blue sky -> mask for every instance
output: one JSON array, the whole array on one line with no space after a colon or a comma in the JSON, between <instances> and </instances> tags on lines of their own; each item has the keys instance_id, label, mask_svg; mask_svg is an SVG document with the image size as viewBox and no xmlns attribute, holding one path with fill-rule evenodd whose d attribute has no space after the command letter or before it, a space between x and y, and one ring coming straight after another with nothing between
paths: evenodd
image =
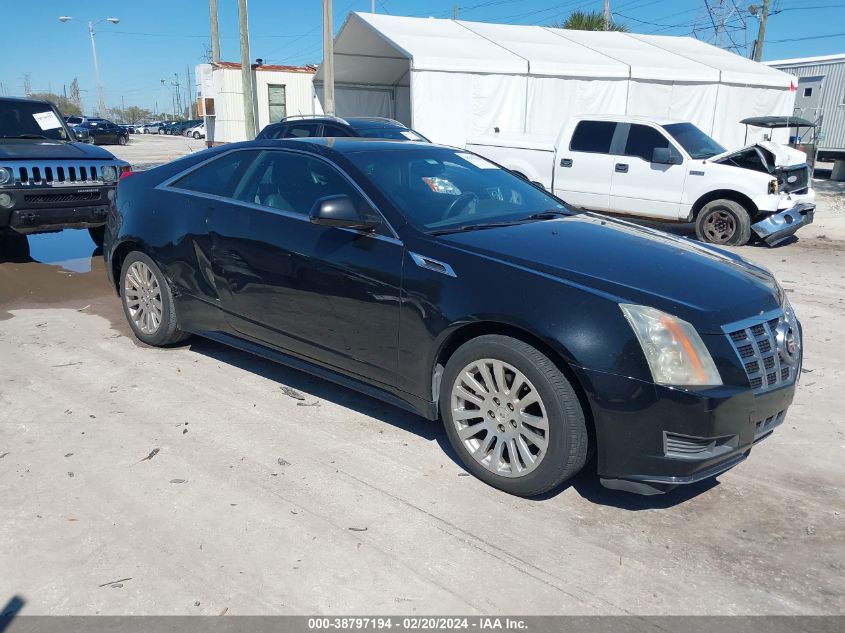
<instances>
[{"instance_id":1,"label":"blue sky","mask_svg":"<svg viewBox=\"0 0 845 633\"><path fill-rule=\"evenodd\" d=\"M24 76L29 73L33 90L59 92L78 76L86 111L96 102L96 90L86 21L112 16L120 18L120 24L101 23L97 28L97 47L107 105L137 105L150 108L171 102L170 89L161 87L161 79L172 81L175 72L184 83L185 71L201 61L209 27L207 0L153 0L116 2L112 0L43 0L15 3L14 11L6 11L4 35L0 40L0 94L22 95ZM262 57L269 63L301 64L321 61L321 0L249 0L252 59ZM845 0L772 0L775 11L769 21L764 60L845 52ZM703 39L714 42L714 31L703 0L612 0L615 17L635 32L688 35L695 31ZM523 24L544 24L564 19L573 8L600 9L603 0L458 0L461 19ZM398 15L451 17L455 0L376 0L377 11ZM218 0L223 60L239 60L236 0ZM746 14L744 19L735 14L728 17L724 45L746 46L746 34L741 25L746 19L748 45L756 36L757 22ZM351 10L370 11L370 0L334 0L336 30ZM74 20L61 24L58 15L73 15ZM746 7L756 0L737 0L736 6ZM733 6L733 0L722 0L725 6Z\"/></svg>"}]
</instances>

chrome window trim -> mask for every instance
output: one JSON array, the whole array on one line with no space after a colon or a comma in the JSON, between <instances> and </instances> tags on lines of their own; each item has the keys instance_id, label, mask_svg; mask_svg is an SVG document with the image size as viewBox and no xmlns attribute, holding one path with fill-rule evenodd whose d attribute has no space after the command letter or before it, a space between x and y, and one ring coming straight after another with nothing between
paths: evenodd
<instances>
[{"instance_id":1,"label":"chrome window trim","mask_svg":"<svg viewBox=\"0 0 845 633\"><path fill-rule=\"evenodd\" d=\"M380 217L387 228L392 233L392 237L353 229L341 229L358 234L370 236L399 244L403 244L396 231L379 208L370 197L345 171L336 164L324 157L312 153L290 148L260 147L241 147L225 151L208 158L182 171L158 184L154 189L177 191L181 193L206 198L256 209L264 211L268 211L294 219L301 219L310 223L310 219L307 215L291 212L231 198L184 189L173 185L174 182L200 169L218 159L235 152L252 151L288 152L316 159L321 160L334 169L360 194Z\"/></svg>"}]
</instances>

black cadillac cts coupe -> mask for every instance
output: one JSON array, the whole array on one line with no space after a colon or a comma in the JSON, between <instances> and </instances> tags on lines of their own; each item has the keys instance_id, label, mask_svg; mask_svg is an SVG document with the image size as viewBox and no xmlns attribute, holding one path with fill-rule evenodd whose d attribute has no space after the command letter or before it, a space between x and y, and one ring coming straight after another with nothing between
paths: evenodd
<instances>
[{"instance_id":1,"label":"black cadillac cts coupe","mask_svg":"<svg viewBox=\"0 0 845 633\"><path fill-rule=\"evenodd\" d=\"M429 144L345 138L250 142L214 148L121 180L106 229L106 266L135 335L147 344L166 346L195 333L311 372L434 419L442 418L450 441L469 471L487 483L517 495L539 495L575 475L595 451L599 475L606 486L650 494L717 475L746 459L752 446L780 424L792 400L801 362L801 330L783 290L769 272L723 251L609 218L571 211L555 197L474 154Z\"/></svg>"}]
</instances>

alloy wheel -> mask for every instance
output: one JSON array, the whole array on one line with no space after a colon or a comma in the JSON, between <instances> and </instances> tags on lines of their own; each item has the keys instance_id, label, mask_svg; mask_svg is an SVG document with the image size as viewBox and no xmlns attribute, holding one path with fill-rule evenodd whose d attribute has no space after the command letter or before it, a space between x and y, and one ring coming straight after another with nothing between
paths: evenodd
<instances>
[{"instance_id":1,"label":"alloy wheel","mask_svg":"<svg viewBox=\"0 0 845 633\"><path fill-rule=\"evenodd\" d=\"M139 330L146 334L152 335L157 332L161 324L163 315L161 289L155 275L149 267L142 261L136 261L131 264L126 273L124 281L124 297L129 315Z\"/></svg>"},{"instance_id":2,"label":"alloy wheel","mask_svg":"<svg viewBox=\"0 0 845 633\"><path fill-rule=\"evenodd\" d=\"M460 440L472 457L489 471L504 477L521 477L535 470L545 457L549 438L549 423L544 403L537 389L525 375L513 366L500 360L486 358L475 361L463 368L454 382L450 399L452 420Z\"/></svg>"}]
</instances>

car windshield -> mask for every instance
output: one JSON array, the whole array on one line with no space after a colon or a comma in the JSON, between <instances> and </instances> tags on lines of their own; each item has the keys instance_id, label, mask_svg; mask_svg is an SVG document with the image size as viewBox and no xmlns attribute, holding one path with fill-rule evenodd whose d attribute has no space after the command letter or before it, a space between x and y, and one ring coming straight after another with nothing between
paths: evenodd
<instances>
[{"instance_id":1,"label":"car windshield","mask_svg":"<svg viewBox=\"0 0 845 633\"><path fill-rule=\"evenodd\" d=\"M393 150L351 152L347 156L407 218L411 224L426 232L449 232L539 219L535 214L571 214L562 202L533 185L481 157L468 152L436 147L420 147L403 151Z\"/></svg>"},{"instance_id":2,"label":"car windshield","mask_svg":"<svg viewBox=\"0 0 845 633\"><path fill-rule=\"evenodd\" d=\"M358 128L357 131L360 136L368 138L378 138L394 140L428 141L424 137L412 130L398 127L374 127L372 128Z\"/></svg>"},{"instance_id":3,"label":"car windshield","mask_svg":"<svg viewBox=\"0 0 845 633\"><path fill-rule=\"evenodd\" d=\"M687 152L692 159L702 159L709 158L718 154L722 153L727 150L718 143L691 123L678 123L676 124L669 124L664 126L669 133Z\"/></svg>"},{"instance_id":4,"label":"car windshield","mask_svg":"<svg viewBox=\"0 0 845 633\"><path fill-rule=\"evenodd\" d=\"M62 121L48 105L43 103L22 101L2 101L0 105L0 138L8 139L9 138L61 140L70 140Z\"/></svg>"}]
</instances>

